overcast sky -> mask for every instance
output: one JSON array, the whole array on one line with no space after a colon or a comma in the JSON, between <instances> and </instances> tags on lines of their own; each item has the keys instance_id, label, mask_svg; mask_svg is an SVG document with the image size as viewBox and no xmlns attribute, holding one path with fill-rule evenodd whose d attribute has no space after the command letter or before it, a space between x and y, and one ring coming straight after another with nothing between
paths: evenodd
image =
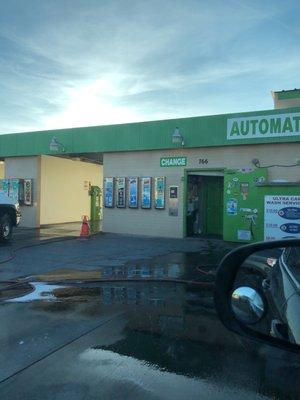
<instances>
[{"instance_id":1,"label":"overcast sky","mask_svg":"<svg viewBox=\"0 0 300 400\"><path fill-rule=\"evenodd\" d=\"M300 0L291 1L235 0L136 0L0 0L0 93L1 97L0 118L0 133L96 125L266 109L274 108L270 91L300 87Z\"/></svg>"}]
</instances>

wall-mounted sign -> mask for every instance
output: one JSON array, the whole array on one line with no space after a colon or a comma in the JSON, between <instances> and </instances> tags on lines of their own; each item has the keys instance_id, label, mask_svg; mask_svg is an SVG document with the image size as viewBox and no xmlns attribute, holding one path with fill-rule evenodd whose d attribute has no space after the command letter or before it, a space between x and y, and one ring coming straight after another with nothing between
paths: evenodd
<instances>
[{"instance_id":1,"label":"wall-mounted sign","mask_svg":"<svg viewBox=\"0 0 300 400\"><path fill-rule=\"evenodd\" d=\"M238 240L242 240L249 241L251 240L251 231L247 230L238 229L237 232L237 236Z\"/></svg>"},{"instance_id":2,"label":"wall-mounted sign","mask_svg":"<svg viewBox=\"0 0 300 400\"><path fill-rule=\"evenodd\" d=\"M227 140L236 140L253 139L271 137L291 137L300 136L300 113L290 113L286 114L277 114L266 116L257 116L234 118L227 119Z\"/></svg>"},{"instance_id":3,"label":"wall-mounted sign","mask_svg":"<svg viewBox=\"0 0 300 400\"><path fill-rule=\"evenodd\" d=\"M238 207L238 203L237 199L233 198L231 198L227 200L226 205L226 211L227 215L229 215L233 216L237 215Z\"/></svg>"},{"instance_id":4,"label":"wall-mounted sign","mask_svg":"<svg viewBox=\"0 0 300 400\"><path fill-rule=\"evenodd\" d=\"M129 191L128 196L128 207L133 208L137 208L138 206L138 178L136 177L132 177L128 178Z\"/></svg>"},{"instance_id":5,"label":"wall-mounted sign","mask_svg":"<svg viewBox=\"0 0 300 400\"><path fill-rule=\"evenodd\" d=\"M163 167L177 167L186 166L187 164L187 157L164 157L160 159L160 166Z\"/></svg>"},{"instance_id":6,"label":"wall-mounted sign","mask_svg":"<svg viewBox=\"0 0 300 400\"><path fill-rule=\"evenodd\" d=\"M90 190L91 188L91 182L86 180L84 182L84 189L86 190Z\"/></svg>"},{"instance_id":7,"label":"wall-mounted sign","mask_svg":"<svg viewBox=\"0 0 300 400\"><path fill-rule=\"evenodd\" d=\"M240 190L242 197L243 200L247 200L249 192L249 182L241 182L240 185Z\"/></svg>"},{"instance_id":8,"label":"wall-mounted sign","mask_svg":"<svg viewBox=\"0 0 300 400\"><path fill-rule=\"evenodd\" d=\"M124 177L118 177L120 178L116 178L117 193L117 197L116 206L119 208L125 208L126 206L126 178Z\"/></svg>"},{"instance_id":9,"label":"wall-mounted sign","mask_svg":"<svg viewBox=\"0 0 300 400\"><path fill-rule=\"evenodd\" d=\"M294 196L277 195L273 196L265 196L264 223L264 236L265 240L274 240L291 237L300 238L300 196Z\"/></svg>"},{"instance_id":10,"label":"wall-mounted sign","mask_svg":"<svg viewBox=\"0 0 300 400\"><path fill-rule=\"evenodd\" d=\"M169 189L169 216L178 216L178 186L170 186Z\"/></svg>"},{"instance_id":11,"label":"wall-mounted sign","mask_svg":"<svg viewBox=\"0 0 300 400\"><path fill-rule=\"evenodd\" d=\"M151 209L151 189L152 179L149 177L145 178L141 178L141 208Z\"/></svg>"},{"instance_id":12,"label":"wall-mounted sign","mask_svg":"<svg viewBox=\"0 0 300 400\"><path fill-rule=\"evenodd\" d=\"M104 206L110 208L114 207L114 178L110 177L104 179Z\"/></svg>"},{"instance_id":13,"label":"wall-mounted sign","mask_svg":"<svg viewBox=\"0 0 300 400\"><path fill-rule=\"evenodd\" d=\"M155 208L158 209L164 209L165 207L165 177L156 177L154 181L154 188L155 186L154 194L155 200L154 198Z\"/></svg>"}]
</instances>

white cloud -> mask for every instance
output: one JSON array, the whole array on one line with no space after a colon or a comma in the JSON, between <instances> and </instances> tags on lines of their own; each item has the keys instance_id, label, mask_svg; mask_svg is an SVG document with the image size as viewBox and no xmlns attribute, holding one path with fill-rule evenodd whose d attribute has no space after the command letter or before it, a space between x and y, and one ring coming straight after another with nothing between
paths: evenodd
<instances>
[{"instance_id":1,"label":"white cloud","mask_svg":"<svg viewBox=\"0 0 300 400\"><path fill-rule=\"evenodd\" d=\"M139 1L126 2L117 0L101 1L86 0L34 2L17 2L19 13L15 12L13 0L3 8L0 17L0 35L8 44L2 52L0 43L0 67L2 78L0 93L6 104L0 111L0 132L16 131L21 127L25 130L106 124L234 111L244 105L236 91L250 91L245 102L252 96L256 80L262 82L266 98L270 89L296 85L299 63L298 53L291 52L291 44L285 46L260 32L268 24L273 33L286 31L284 22L280 19L286 7L275 1L271 8L258 1L229 1L213 0L209 2L197 0ZM225 91L227 98L226 104L218 102L219 96L224 96ZM291 54L288 59L283 55L287 53Z\"/></svg>"},{"instance_id":2,"label":"white cloud","mask_svg":"<svg viewBox=\"0 0 300 400\"><path fill-rule=\"evenodd\" d=\"M114 104L114 98L120 96L117 77L115 76L110 77L106 76L105 78L96 80L91 83L69 89L66 94L66 103L63 107L62 111L55 114L44 119L44 128L51 129L108 124L122 123L141 120L141 116L133 109L129 107Z\"/></svg>"}]
</instances>

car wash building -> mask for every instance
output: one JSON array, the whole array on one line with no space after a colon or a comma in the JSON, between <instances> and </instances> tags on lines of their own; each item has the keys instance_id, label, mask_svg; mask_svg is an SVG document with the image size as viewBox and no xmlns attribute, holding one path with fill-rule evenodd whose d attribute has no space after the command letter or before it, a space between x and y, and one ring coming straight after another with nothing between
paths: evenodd
<instances>
[{"instance_id":1,"label":"car wash building","mask_svg":"<svg viewBox=\"0 0 300 400\"><path fill-rule=\"evenodd\" d=\"M246 242L275 239L290 236L300 237L300 90L273 92L275 108L271 110L115 125L80 128L13 134L0 136L0 190L6 189L15 180L27 185L20 196L23 226L33 227L77 221L85 214L91 215L91 188L98 188L102 196L97 198L102 207L101 215L103 232L108 232L180 238L188 236L217 236L229 241Z\"/></svg>"}]
</instances>

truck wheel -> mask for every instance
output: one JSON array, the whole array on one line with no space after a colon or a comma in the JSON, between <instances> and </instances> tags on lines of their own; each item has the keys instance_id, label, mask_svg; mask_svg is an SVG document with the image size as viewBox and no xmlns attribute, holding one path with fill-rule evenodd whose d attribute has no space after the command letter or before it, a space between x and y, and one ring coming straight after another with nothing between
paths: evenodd
<instances>
[{"instance_id":1,"label":"truck wheel","mask_svg":"<svg viewBox=\"0 0 300 400\"><path fill-rule=\"evenodd\" d=\"M0 241L3 242L7 242L11 239L12 235L13 226L12 223L10 216L7 214L3 214L5 215L0 216Z\"/></svg>"}]
</instances>

